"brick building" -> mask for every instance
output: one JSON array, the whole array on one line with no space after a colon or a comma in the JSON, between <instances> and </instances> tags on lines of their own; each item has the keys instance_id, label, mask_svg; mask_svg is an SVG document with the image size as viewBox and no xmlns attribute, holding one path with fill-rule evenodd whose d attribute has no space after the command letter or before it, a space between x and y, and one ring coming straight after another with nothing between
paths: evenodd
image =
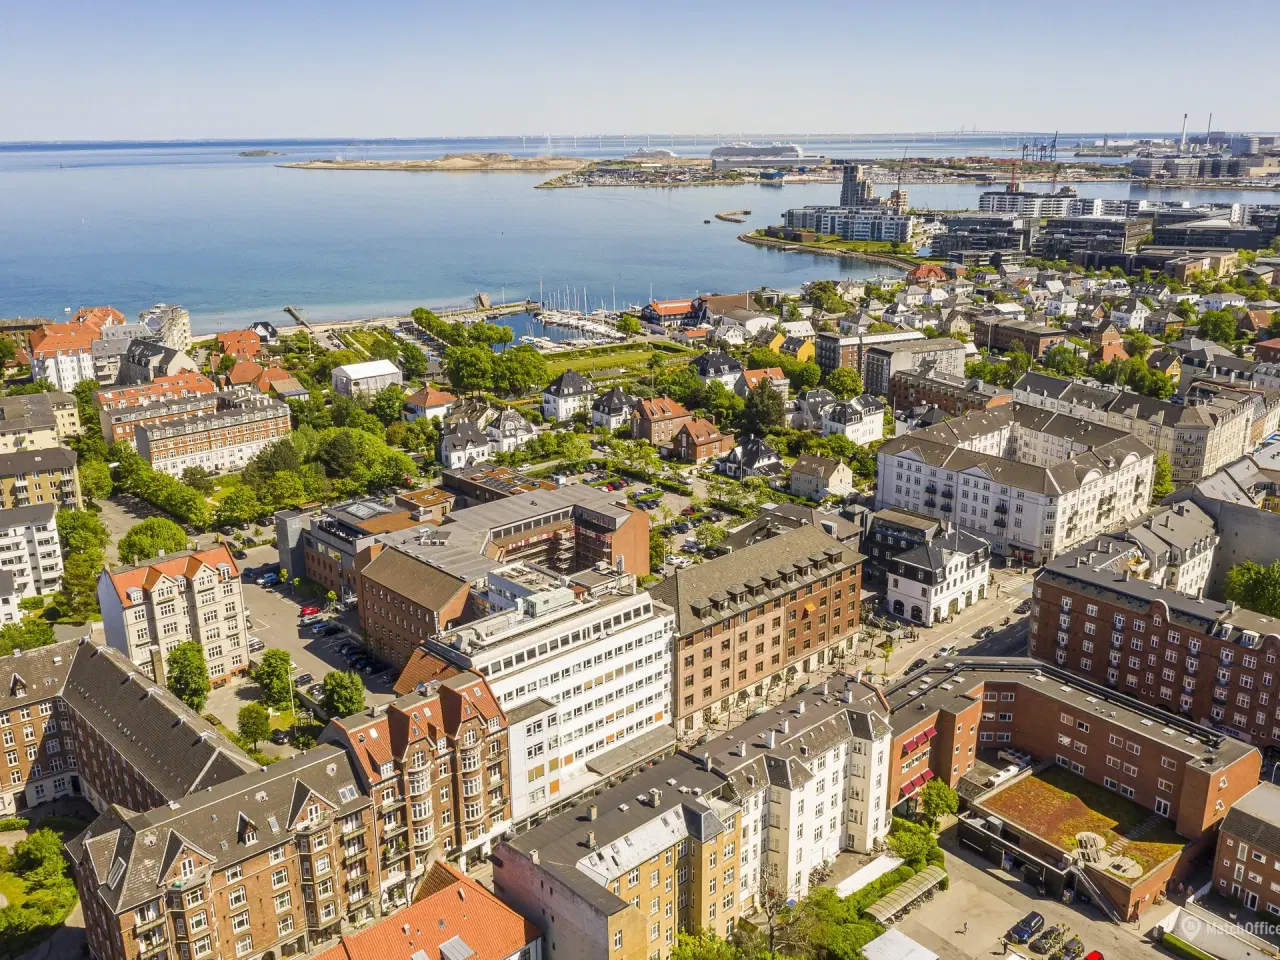
<instances>
[{"instance_id":1,"label":"brick building","mask_svg":"<svg viewBox=\"0 0 1280 960\"><path fill-rule=\"evenodd\" d=\"M961 416L973 410L988 409L1010 402L1013 398L1012 391L976 378L968 378L938 371L931 365L918 370L899 371L892 376L890 395L894 409L910 408L922 405L934 405L952 416Z\"/></svg>"},{"instance_id":2,"label":"brick building","mask_svg":"<svg viewBox=\"0 0 1280 960\"><path fill-rule=\"evenodd\" d=\"M1235 803L1228 812L1219 831L1213 867L1213 888L1222 896L1236 899L1248 910L1280 916L1280 787L1264 781Z\"/></svg>"},{"instance_id":3,"label":"brick building","mask_svg":"<svg viewBox=\"0 0 1280 960\"><path fill-rule=\"evenodd\" d=\"M94 402L103 411L130 407L164 401L171 401L214 392L217 388L212 380L195 371L183 371L170 375L158 377L149 383L113 387L96 391L94 395Z\"/></svg>"},{"instance_id":4,"label":"brick building","mask_svg":"<svg viewBox=\"0 0 1280 960\"><path fill-rule=\"evenodd\" d=\"M189 551L153 559L143 564L100 572L97 591L107 644L121 652L146 675L163 682L167 658L177 644L193 639L201 643L211 682L216 686L249 671L245 640L248 618L241 590L240 572L226 544L221 544L205 551Z\"/></svg>"},{"instance_id":5,"label":"brick building","mask_svg":"<svg viewBox=\"0 0 1280 960\"><path fill-rule=\"evenodd\" d=\"M635 439L642 439L659 448L669 446L678 431L686 424L692 421L692 415L680 404L671 398L660 397L652 399L640 399L632 410L632 434Z\"/></svg>"},{"instance_id":6,"label":"brick building","mask_svg":"<svg viewBox=\"0 0 1280 960\"><path fill-rule=\"evenodd\" d=\"M128 406L116 405L111 408L103 407L99 412L99 419L103 437L106 443L123 442L136 449L135 431L142 426L151 426L190 417L207 416L216 413L219 408L218 394L208 392L176 399L155 401Z\"/></svg>"},{"instance_id":7,"label":"brick building","mask_svg":"<svg viewBox=\"0 0 1280 960\"><path fill-rule=\"evenodd\" d=\"M673 711L680 732L694 730L737 699L763 695L789 667L808 672L827 661L835 649L851 648L860 626L859 593L861 556L820 529L800 526L707 563L680 570L652 590L653 598L676 611L677 636L673 677Z\"/></svg>"},{"instance_id":8,"label":"brick building","mask_svg":"<svg viewBox=\"0 0 1280 960\"><path fill-rule=\"evenodd\" d=\"M1030 654L1071 672L1262 747L1280 745L1280 703L1271 703L1280 651L1280 631L1275 620L1236 606L1163 588L1132 575L1127 564L1108 562L1121 548L1115 540L1100 537L1050 563L1037 574L1029 644Z\"/></svg>"},{"instance_id":9,"label":"brick building","mask_svg":"<svg viewBox=\"0 0 1280 960\"><path fill-rule=\"evenodd\" d=\"M263 397L252 401L244 400L239 408L152 425L144 425L135 430L138 451L158 471L179 477L187 467L200 467L211 472L239 469L266 446L292 432L290 410L286 404Z\"/></svg>"},{"instance_id":10,"label":"brick building","mask_svg":"<svg viewBox=\"0 0 1280 960\"><path fill-rule=\"evenodd\" d=\"M889 395L893 376L902 371L920 369L927 365L940 372L959 377L963 376L965 360L965 344L952 338L934 338L883 344L870 347L865 351L863 377L866 394L882 397Z\"/></svg>"},{"instance_id":11,"label":"brick building","mask_svg":"<svg viewBox=\"0 0 1280 960\"><path fill-rule=\"evenodd\" d=\"M1066 337L1065 331L1022 319L1009 319L999 315L983 315L976 318L974 342L989 349L1008 351L1017 347L1038 360L1051 348L1065 343Z\"/></svg>"},{"instance_id":12,"label":"brick building","mask_svg":"<svg viewBox=\"0 0 1280 960\"><path fill-rule=\"evenodd\" d=\"M735 440L733 433L723 433L715 423L707 419L699 418L684 423L673 437L671 444L671 455L677 459L691 463L700 464L727 454L734 450Z\"/></svg>"}]
</instances>

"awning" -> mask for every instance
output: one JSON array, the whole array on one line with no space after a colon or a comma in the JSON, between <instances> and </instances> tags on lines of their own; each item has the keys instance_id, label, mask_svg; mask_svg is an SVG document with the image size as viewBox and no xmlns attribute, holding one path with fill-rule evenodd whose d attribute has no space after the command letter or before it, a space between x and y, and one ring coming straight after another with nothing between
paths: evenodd
<instances>
[{"instance_id":1,"label":"awning","mask_svg":"<svg viewBox=\"0 0 1280 960\"><path fill-rule=\"evenodd\" d=\"M931 726L926 729L922 735L926 739L930 739L937 735L936 727Z\"/></svg>"},{"instance_id":2,"label":"awning","mask_svg":"<svg viewBox=\"0 0 1280 960\"><path fill-rule=\"evenodd\" d=\"M919 873L904 882L879 901L867 908L866 913L882 924L903 910L944 880L948 874L938 865L928 865Z\"/></svg>"},{"instance_id":3,"label":"awning","mask_svg":"<svg viewBox=\"0 0 1280 960\"><path fill-rule=\"evenodd\" d=\"M807 612L812 613L816 610L815 605L811 602L805 604L804 608Z\"/></svg>"},{"instance_id":4,"label":"awning","mask_svg":"<svg viewBox=\"0 0 1280 960\"><path fill-rule=\"evenodd\" d=\"M903 754L904 756L912 751L917 745L919 738L917 737L913 737L903 743Z\"/></svg>"},{"instance_id":5,"label":"awning","mask_svg":"<svg viewBox=\"0 0 1280 960\"><path fill-rule=\"evenodd\" d=\"M927 769L923 772L922 777L923 781L927 783L929 780L933 779L935 775L931 769Z\"/></svg>"}]
</instances>

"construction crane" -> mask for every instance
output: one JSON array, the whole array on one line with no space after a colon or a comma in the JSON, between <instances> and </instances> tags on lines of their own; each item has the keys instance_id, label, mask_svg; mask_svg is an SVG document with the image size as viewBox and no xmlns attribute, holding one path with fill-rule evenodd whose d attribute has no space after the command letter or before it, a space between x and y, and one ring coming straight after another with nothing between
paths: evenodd
<instances>
[{"instance_id":1,"label":"construction crane","mask_svg":"<svg viewBox=\"0 0 1280 960\"><path fill-rule=\"evenodd\" d=\"M1013 194L1019 192L1019 185L1016 178L1017 167L1019 162L1017 158L1011 159L1011 168L1010 179L1006 187L1006 193Z\"/></svg>"}]
</instances>

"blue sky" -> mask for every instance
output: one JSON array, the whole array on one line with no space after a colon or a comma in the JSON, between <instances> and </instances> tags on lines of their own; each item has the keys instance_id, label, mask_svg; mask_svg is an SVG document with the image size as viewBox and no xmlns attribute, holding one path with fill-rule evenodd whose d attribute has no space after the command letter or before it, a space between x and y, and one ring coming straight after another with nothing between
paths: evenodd
<instances>
[{"instance_id":1,"label":"blue sky","mask_svg":"<svg viewBox=\"0 0 1280 960\"><path fill-rule=\"evenodd\" d=\"M614 132L858 132L980 129L1089 131L1176 130L1186 110L1193 130L1203 129L1212 110L1215 129L1280 129L1280 103L1274 75L1280 8L1278 0L1240 0L1216 10L1188 0L1081 0L1072 4L834 2L566 2L358 0L145 0L34 2L0 0L0 140L346 136L365 137Z\"/></svg>"}]
</instances>

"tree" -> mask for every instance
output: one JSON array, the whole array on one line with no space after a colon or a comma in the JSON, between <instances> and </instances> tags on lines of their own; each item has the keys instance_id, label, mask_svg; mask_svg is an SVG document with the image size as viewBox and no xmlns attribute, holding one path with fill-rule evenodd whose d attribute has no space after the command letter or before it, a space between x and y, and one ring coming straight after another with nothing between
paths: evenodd
<instances>
[{"instance_id":1,"label":"tree","mask_svg":"<svg viewBox=\"0 0 1280 960\"><path fill-rule=\"evenodd\" d=\"M181 479L183 483L206 495L212 494L215 489L213 474L201 467L195 466L186 468L183 472Z\"/></svg>"},{"instance_id":2,"label":"tree","mask_svg":"<svg viewBox=\"0 0 1280 960\"><path fill-rule=\"evenodd\" d=\"M383 424L387 425L400 420L405 398L403 387L398 384L390 384L375 395L370 405L369 411Z\"/></svg>"},{"instance_id":3,"label":"tree","mask_svg":"<svg viewBox=\"0 0 1280 960\"><path fill-rule=\"evenodd\" d=\"M294 471L282 470L273 475L266 483L260 495L260 501L271 510L298 508L309 499L303 479Z\"/></svg>"},{"instance_id":4,"label":"tree","mask_svg":"<svg viewBox=\"0 0 1280 960\"><path fill-rule=\"evenodd\" d=\"M864 392L864 386L858 372L854 368L839 367L830 371L826 378L826 386L838 400L847 400L860 395Z\"/></svg>"},{"instance_id":5,"label":"tree","mask_svg":"<svg viewBox=\"0 0 1280 960\"><path fill-rule=\"evenodd\" d=\"M1174 491L1170 459L1167 453L1162 451L1156 454L1151 493L1151 503L1155 505L1160 503Z\"/></svg>"},{"instance_id":6,"label":"tree","mask_svg":"<svg viewBox=\"0 0 1280 960\"><path fill-rule=\"evenodd\" d=\"M326 594L326 603L331 610L338 600L338 596L336 592L330 589Z\"/></svg>"},{"instance_id":7,"label":"tree","mask_svg":"<svg viewBox=\"0 0 1280 960\"><path fill-rule=\"evenodd\" d=\"M34 617L27 617L16 623L9 623L0 627L0 656L7 656L15 650L27 650L45 646L54 642L55 638L52 624L42 618Z\"/></svg>"},{"instance_id":8,"label":"tree","mask_svg":"<svg viewBox=\"0 0 1280 960\"><path fill-rule=\"evenodd\" d=\"M104 499L112 494L114 488L110 469L107 463L101 460L80 459L79 472L81 488L83 495L95 500Z\"/></svg>"},{"instance_id":9,"label":"tree","mask_svg":"<svg viewBox=\"0 0 1280 960\"><path fill-rule=\"evenodd\" d=\"M928 855L929 851L937 846L937 842L929 828L902 819L894 818L893 825L888 838L889 847L895 855L907 861L923 859Z\"/></svg>"},{"instance_id":10,"label":"tree","mask_svg":"<svg viewBox=\"0 0 1280 960\"><path fill-rule=\"evenodd\" d=\"M10 387L9 394L13 396L26 395L31 395L48 392L53 392L55 388L54 384L46 378L41 378L27 384L20 384Z\"/></svg>"},{"instance_id":11,"label":"tree","mask_svg":"<svg viewBox=\"0 0 1280 960\"><path fill-rule=\"evenodd\" d=\"M943 815L954 815L958 808L958 794L945 781L936 778L929 781L922 790L919 797L921 811L935 827Z\"/></svg>"},{"instance_id":12,"label":"tree","mask_svg":"<svg viewBox=\"0 0 1280 960\"><path fill-rule=\"evenodd\" d=\"M224 353L219 360L216 367L216 373L227 375L237 362L237 358L233 355Z\"/></svg>"},{"instance_id":13,"label":"tree","mask_svg":"<svg viewBox=\"0 0 1280 960\"><path fill-rule=\"evenodd\" d=\"M357 672L336 670L328 673L323 682L324 689L322 702L325 709L332 717L347 717L361 712L365 707L365 688L361 677Z\"/></svg>"},{"instance_id":14,"label":"tree","mask_svg":"<svg viewBox=\"0 0 1280 960\"><path fill-rule=\"evenodd\" d=\"M888 671L891 658L894 651L894 644L889 640L885 640L880 647L881 652L880 655L884 662L884 675L887 676Z\"/></svg>"},{"instance_id":15,"label":"tree","mask_svg":"<svg viewBox=\"0 0 1280 960\"><path fill-rule=\"evenodd\" d=\"M1237 322L1231 311L1221 310L1215 311L1211 310L1206 312L1199 318L1198 334L1200 338L1230 345L1236 338Z\"/></svg>"},{"instance_id":16,"label":"tree","mask_svg":"<svg viewBox=\"0 0 1280 960\"><path fill-rule=\"evenodd\" d=\"M405 377L411 379L421 379L426 376L429 368L428 358L423 350L413 343L402 343L400 350L400 356L399 360L401 369Z\"/></svg>"},{"instance_id":17,"label":"tree","mask_svg":"<svg viewBox=\"0 0 1280 960\"><path fill-rule=\"evenodd\" d=\"M194 711L198 713L204 709L211 686L202 646L197 640L181 642L169 654L166 671L168 689Z\"/></svg>"},{"instance_id":18,"label":"tree","mask_svg":"<svg viewBox=\"0 0 1280 960\"><path fill-rule=\"evenodd\" d=\"M102 550L110 541L110 534L96 514L81 510L59 510L56 516L56 522L64 553L78 552L90 549Z\"/></svg>"},{"instance_id":19,"label":"tree","mask_svg":"<svg viewBox=\"0 0 1280 960\"><path fill-rule=\"evenodd\" d=\"M695 534L695 538L699 545L705 548L715 547L725 540L728 534L724 527L708 522L698 525Z\"/></svg>"},{"instance_id":20,"label":"tree","mask_svg":"<svg viewBox=\"0 0 1280 960\"><path fill-rule=\"evenodd\" d=\"M267 706L278 709L289 706L291 695L292 662L288 651L276 648L271 648L264 651L259 667L252 673L252 678L262 690L262 700Z\"/></svg>"},{"instance_id":21,"label":"tree","mask_svg":"<svg viewBox=\"0 0 1280 960\"><path fill-rule=\"evenodd\" d=\"M739 395L725 387L721 382L713 380L704 389L702 407L711 413L722 428L732 428L737 424L745 409L745 401Z\"/></svg>"},{"instance_id":22,"label":"tree","mask_svg":"<svg viewBox=\"0 0 1280 960\"><path fill-rule=\"evenodd\" d=\"M1045 367L1066 377L1082 377L1086 371L1086 363L1074 350L1064 344L1060 344L1049 349L1046 353L1043 361Z\"/></svg>"},{"instance_id":23,"label":"tree","mask_svg":"<svg viewBox=\"0 0 1280 960\"><path fill-rule=\"evenodd\" d=\"M820 383L822 373L821 369L816 363L809 361L796 366L788 375L792 387L795 391L800 392L814 388Z\"/></svg>"},{"instance_id":24,"label":"tree","mask_svg":"<svg viewBox=\"0 0 1280 960\"><path fill-rule=\"evenodd\" d=\"M241 739L251 744L251 749L256 750L260 742L269 738L271 732L269 712L264 705L256 701L247 704L238 711L237 718L237 729Z\"/></svg>"},{"instance_id":25,"label":"tree","mask_svg":"<svg viewBox=\"0 0 1280 960\"><path fill-rule=\"evenodd\" d=\"M762 435L783 424L785 413L783 398L773 387L768 378L763 378L749 391L744 403L743 420L747 430L755 434Z\"/></svg>"},{"instance_id":26,"label":"tree","mask_svg":"<svg viewBox=\"0 0 1280 960\"><path fill-rule=\"evenodd\" d=\"M720 938L714 933L699 931L698 933L680 932L677 936L677 942L670 955L670 960L743 960L743 951L734 943Z\"/></svg>"},{"instance_id":27,"label":"tree","mask_svg":"<svg viewBox=\"0 0 1280 960\"><path fill-rule=\"evenodd\" d=\"M448 379L453 389L466 393L475 393L491 387L494 379L494 354L490 348L482 346L451 346L445 350L444 359Z\"/></svg>"},{"instance_id":28,"label":"tree","mask_svg":"<svg viewBox=\"0 0 1280 960\"><path fill-rule=\"evenodd\" d=\"M1125 349L1129 356L1143 361L1152 348L1154 342L1150 336L1141 331L1135 330L1127 334L1124 340Z\"/></svg>"},{"instance_id":29,"label":"tree","mask_svg":"<svg viewBox=\"0 0 1280 960\"><path fill-rule=\"evenodd\" d=\"M1228 570L1225 592L1226 599L1235 601L1249 610L1271 617L1280 616L1280 561L1275 561L1264 567L1251 559Z\"/></svg>"},{"instance_id":30,"label":"tree","mask_svg":"<svg viewBox=\"0 0 1280 960\"><path fill-rule=\"evenodd\" d=\"M183 528L171 520L160 517L151 517L133 526L118 543L118 551L120 563L131 564L159 556L161 551L168 553L180 551L186 548L187 536Z\"/></svg>"},{"instance_id":31,"label":"tree","mask_svg":"<svg viewBox=\"0 0 1280 960\"><path fill-rule=\"evenodd\" d=\"M237 526L251 522L261 516L265 512L253 489L241 484L230 491L218 505L215 515L215 523L221 526Z\"/></svg>"},{"instance_id":32,"label":"tree","mask_svg":"<svg viewBox=\"0 0 1280 960\"><path fill-rule=\"evenodd\" d=\"M641 323L639 319L633 315L629 314L623 314L619 319L616 325L618 332L630 336L636 335L640 333L642 329Z\"/></svg>"},{"instance_id":33,"label":"tree","mask_svg":"<svg viewBox=\"0 0 1280 960\"><path fill-rule=\"evenodd\" d=\"M545 357L533 347L528 344L507 350L493 358L493 389L506 396L522 396L545 385L549 380Z\"/></svg>"},{"instance_id":34,"label":"tree","mask_svg":"<svg viewBox=\"0 0 1280 960\"><path fill-rule=\"evenodd\" d=\"M668 552L668 543L666 538L657 527L650 527L649 536L649 562L651 571L657 571L663 569Z\"/></svg>"}]
</instances>

